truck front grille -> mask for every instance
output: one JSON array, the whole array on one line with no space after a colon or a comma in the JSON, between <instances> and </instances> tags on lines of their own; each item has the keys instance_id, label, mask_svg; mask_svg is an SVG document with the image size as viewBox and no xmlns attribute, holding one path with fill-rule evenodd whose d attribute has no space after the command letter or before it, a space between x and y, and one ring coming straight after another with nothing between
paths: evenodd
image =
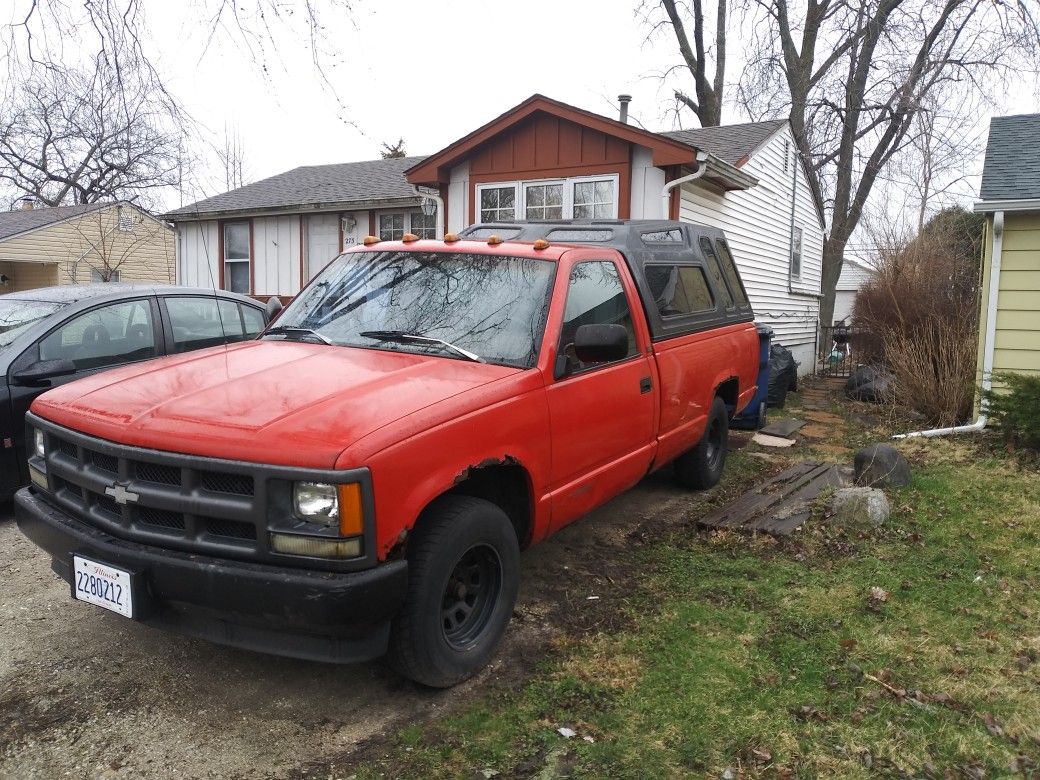
<instances>
[{"instance_id":1,"label":"truck front grille","mask_svg":"<svg viewBox=\"0 0 1040 780\"><path fill-rule=\"evenodd\" d=\"M354 571L376 566L374 502L370 472L363 468L337 470L306 468L229 460L142 448L101 439L49 422L29 412L26 417L28 427L44 432L45 456L30 454L29 466L47 474L46 500L65 514L112 537L153 547L191 554L321 570ZM334 536L336 530L295 517L292 498L294 482L359 483L365 514L363 555L341 561L277 553L270 548L270 534L297 534L307 536Z\"/></svg>"},{"instance_id":2,"label":"truck front grille","mask_svg":"<svg viewBox=\"0 0 1040 780\"><path fill-rule=\"evenodd\" d=\"M214 460L194 459L190 466L162 462L164 454L96 441L78 434L73 438L50 434L48 468L55 500L75 517L122 538L182 549L249 558L264 554L266 543L265 495L258 495L258 485L266 485L244 470L249 466L229 463L226 468L213 467Z\"/></svg>"}]
</instances>

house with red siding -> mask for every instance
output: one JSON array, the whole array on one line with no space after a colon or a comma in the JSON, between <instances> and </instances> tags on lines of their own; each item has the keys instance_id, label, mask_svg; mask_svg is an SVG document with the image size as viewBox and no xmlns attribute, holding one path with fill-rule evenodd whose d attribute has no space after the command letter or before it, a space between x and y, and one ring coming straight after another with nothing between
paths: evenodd
<instances>
[{"instance_id":1,"label":"house with red siding","mask_svg":"<svg viewBox=\"0 0 1040 780\"><path fill-rule=\"evenodd\" d=\"M818 326L824 228L821 205L813 192L786 120L656 133L539 95L533 96L430 156L298 168L165 214L177 226L177 281L188 284L211 284L258 296L292 296L343 249L359 242L367 234L390 240L408 233L435 239L478 222L523 219L679 219L722 228L726 232L759 322L773 327L775 338L793 351L805 373L813 367Z\"/></svg>"}]
</instances>

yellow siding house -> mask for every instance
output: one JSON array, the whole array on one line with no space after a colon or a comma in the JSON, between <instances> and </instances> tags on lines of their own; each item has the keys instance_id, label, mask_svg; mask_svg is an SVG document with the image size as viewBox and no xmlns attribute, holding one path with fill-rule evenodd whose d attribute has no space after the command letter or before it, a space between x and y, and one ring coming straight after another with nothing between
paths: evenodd
<instances>
[{"instance_id":1,"label":"yellow siding house","mask_svg":"<svg viewBox=\"0 0 1040 780\"><path fill-rule=\"evenodd\" d=\"M987 374L1011 371L1040 375L1040 114L994 117L991 123L979 201L973 210L986 215L983 258L978 375L980 385Z\"/></svg>"},{"instance_id":2,"label":"yellow siding house","mask_svg":"<svg viewBox=\"0 0 1040 780\"><path fill-rule=\"evenodd\" d=\"M0 213L0 294L56 285L116 281L120 282L173 283L175 274L175 233L168 225L132 204L123 202L51 207L36 206L28 199L16 210Z\"/></svg>"}]
</instances>

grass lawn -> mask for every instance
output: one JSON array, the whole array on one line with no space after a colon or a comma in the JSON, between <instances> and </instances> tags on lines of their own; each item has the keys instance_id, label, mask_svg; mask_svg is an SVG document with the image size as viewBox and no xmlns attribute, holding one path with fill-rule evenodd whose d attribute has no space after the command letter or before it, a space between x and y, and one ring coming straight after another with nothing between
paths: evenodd
<instances>
[{"instance_id":1,"label":"grass lawn","mask_svg":"<svg viewBox=\"0 0 1040 780\"><path fill-rule=\"evenodd\" d=\"M342 775L359 777L877 777L1031 777L1040 763L1040 537L1040 474L965 440L940 440L906 445L915 474L912 486L890 494L894 516L882 529L836 529L817 519L791 540L680 530L633 551L643 569L624 602L629 619L620 633L572 639L560 644L522 688L495 694L455 715L407 727ZM750 454L733 454L732 474L756 467ZM578 735L566 740L556 728L571 727Z\"/></svg>"}]
</instances>

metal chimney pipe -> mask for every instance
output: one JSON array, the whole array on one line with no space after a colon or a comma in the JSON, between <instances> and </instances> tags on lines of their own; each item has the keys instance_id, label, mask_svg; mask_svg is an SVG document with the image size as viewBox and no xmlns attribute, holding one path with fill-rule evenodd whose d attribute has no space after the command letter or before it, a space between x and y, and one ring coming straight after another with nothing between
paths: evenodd
<instances>
[{"instance_id":1,"label":"metal chimney pipe","mask_svg":"<svg viewBox=\"0 0 1040 780\"><path fill-rule=\"evenodd\" d=\"M620 105L619 121L627 124L628 120L628 114L629 104L632 100L632 96L627 94L620 94L618 98Z\"/></svg>"}]
</instances>

